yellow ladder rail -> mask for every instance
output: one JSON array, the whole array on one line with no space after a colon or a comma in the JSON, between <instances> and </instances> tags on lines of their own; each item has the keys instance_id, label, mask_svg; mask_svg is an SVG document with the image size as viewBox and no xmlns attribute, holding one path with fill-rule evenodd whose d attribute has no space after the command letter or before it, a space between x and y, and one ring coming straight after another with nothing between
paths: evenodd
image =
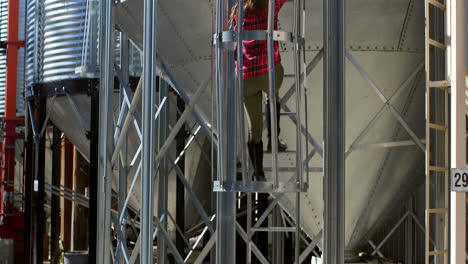
<instances>
[{"instance_id":1,"label":"yellow ladder rail","mask_svg":"<svg viewBox=\"0 0 468 264\"><path fill-rule=\"evenodd\" d=\"M431 66L431 47L444 51L447 49L447 45L429 37L432 26L429 12L432 6L441 10L446 14L446 5L438 0L425 0L425 15L426 19L425 32L426 83L426 146L425 169L426 179L426 224L425 241L426 245L425 254L425 264L431 264L431 258L437 258L437 263L441 263L448 264L449 218L449 150L449 108L450 84L446 77L442 80L430 80ZM444 185L444 192L434 197L431 193L431 176L435 176L439 183ZM431 246L431 221L435 221L431 217L436 217L437 221L445 216L444 222L439 222L437 230L440 237L433 239L434 243L432 249ZM431 100L431 90L433 93L436 89L442 91L444 104L438 104ZM440 149L442 144L445 152L443 157L438 157L438 161L432 161L431 152L435 149ZM439 119L445 118L443 122L431 119L431 113L439 113ZM431 202L435 201L435 208L431 208ZM431 137L431 133L435 133L435 138ZM439 137L440 141L434 139ZM444 199L443 202L437 199Z\"/></svg>"},{"instance_id":2,"label":"yellow ladder rail","mask_svg":"<svg viewBox=\"0 0 468 264\"><path fill-rule=\"evenodd\" d=\"M438 0L430 0L427 2L432 5L439 8L440 9L444 11L446 10L446 5L442 4L443 3L436 1Z\"/></svg>"}]
</instances>

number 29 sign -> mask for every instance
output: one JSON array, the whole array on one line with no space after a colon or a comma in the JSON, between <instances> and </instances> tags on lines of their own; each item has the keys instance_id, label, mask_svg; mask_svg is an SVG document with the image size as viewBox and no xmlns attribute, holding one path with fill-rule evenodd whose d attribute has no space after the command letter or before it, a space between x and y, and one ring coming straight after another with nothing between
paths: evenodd
<instances>
[{"instance_id":1,"label":"number 29 sign","mask_svg":"<svg viewBox=\"0 0 468 264\"><path fill-rule=\"evenodd\" d=\"M450 179L451 191L458 192L468 192L468 168L452 168L450 171Z\"/></svg>"}]
</instances>

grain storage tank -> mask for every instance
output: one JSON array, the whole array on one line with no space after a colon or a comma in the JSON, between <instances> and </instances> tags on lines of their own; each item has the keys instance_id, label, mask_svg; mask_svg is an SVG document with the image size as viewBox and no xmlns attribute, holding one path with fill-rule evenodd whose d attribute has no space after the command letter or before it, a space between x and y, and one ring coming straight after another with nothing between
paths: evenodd
<instances>
[{"instance_id":1,"label":"grain storage tank","mask_svg":"<svg viewBox=\"0 0 468 264\"><path fill-rule=\"evenodd\" d=\"M96 15L93 11L96 7L91 6L98 1L76 0L48 0L42 1L30 0L27 5L27 27L26 56L27 60L26 71L27 87L34 83L47 83L62 80L72 79L81 77L79 73L83 69L89 64L94 63L89 60L92 53L97 55L97 39L93 43L90 36L94 31L94 36L98 35L89 19L92 15ZM139 53L133 49L131 53L132 57L130 59L131 64L130 69L137 69L130 72L133 75L139 75L141 71L139 65Z\"/></svg>"},{"instance_id":2,"label":"grain storage tank","mask_svg":"<svg viewBox=\"0 0 468 264\"><path fill-rule=\"evenodd\" d=\"M18 51L18 62L17 66L18 70L17 77L17 116L23 116L24 112L24 95L23 91L24 83L23 85L24 75L24 49L20 48ZM0 117L2 117L5 110L6 68L6 58L5 49L0 49ZM8 8L8 0L0 0L0 41L7 41L7 30ZM19 40L24 40L24 32L25 18L24 14L25 6L25 0L21 0L20 2L18 37Z\"/></svg>"}]
</instances>

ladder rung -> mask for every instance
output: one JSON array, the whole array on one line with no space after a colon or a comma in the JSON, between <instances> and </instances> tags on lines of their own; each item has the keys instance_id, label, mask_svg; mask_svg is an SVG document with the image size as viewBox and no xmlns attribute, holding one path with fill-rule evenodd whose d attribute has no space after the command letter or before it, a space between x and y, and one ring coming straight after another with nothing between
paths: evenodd
<instances>
[{"instance_id":1,"label":"ladder rung","mask_svg":"<svg viewBox=\"0 0 468 264\"><path fill-rule=\"evenodd\" d=\"M429 87L435 88L444 89L444 90L449 88L450 86L449 82L444 80L445 81L430 81L429 83Z\"/></svg>"},{"instance_id":2,"label":"ladder rung","mask_svg":"<svg viewBox=\"0 0 468 264\"><path fill-rule=\"evenodd\" d=\"M430 209L427 209L427 212L430 213L444 213L448 212L448 209L444 208L434 208Z\"/></svg>"},{"instance_id":3,"label":"ladder rung","mask_svg":"<svg viewBox=\"0 0 468 264\"><path fill-rule=\"evenodd\" d=\"M292 78L296 76L293 72L292 74L284 74L284 77L287 78Z\"/></svg>"},{"instance_id":4,"label":"ladder rung","mask_svg":"<svg viewBox=\"0 0 468 264\"><path fill-rule=\"evenodd\" d=\"M445 5L441 3L436 0L428 0L428 3L434 6L439 8L440 9L445 11L446 9L446 5Z\"/></svg>"},{"instance_id":5,"label":"ladder rung","mask_svg":"<svg viewBox=\"0 0 468 264\"><path fill-rule=\"evenodd\" d=\"M440 130L442 131L446 131L448 128L448 127L436 124L430 123L429 124L429 128Z\"/></svg>"},{"instance_id":6,"label":"ladder rung","mask_svg":"<svg viewBox=\"0 0 468 264\"><path fill-rule=\"evenodd\" d=\"M296 228L294 227L263 227L259 228L252 228L251 230L255 232L295 232L296 230Z\"/></svg>"},{"instance_id":7,"label":"ladder rung","mask_svg":"<svg viewBox=\"0 0 468 264\"><path fill-rule=\"evenodd\" d=\"M440 255L447 254L448 252L448 250L444 250L440 251L431 251L429 252L429 256Z\"/></svg>"},{"instance_id":8,"label":"ladder rung","mask_svg":"<svg viewBox=\"0 0 468 264\"><path fill-rule=\"evenodd\" d=\"M296 115L296 112L281 112L280 115L291 116L292 115Z\"/></svg>"},{"instance_id":9,"label":"ladder rung","mask_svg":"<svg viewBox=\"0 0 468 264\"><path fill-rule=\"evenodd\" d=\"M446 50L446 45L437 41L433 40L434 39L429 39L429 45L431 45L443 50Z\"/></svg>"},{"instance_id":10,"label":"ladder rung","mask_svg":"<svg viewBox=\"0 0 468 264\"><path fill-rule=\"evenodd\" d=\"M449 170L448 168L435 166L429 166L429 170L432 171L444 172L448 172Z\"/></svg>"}]
</instances>

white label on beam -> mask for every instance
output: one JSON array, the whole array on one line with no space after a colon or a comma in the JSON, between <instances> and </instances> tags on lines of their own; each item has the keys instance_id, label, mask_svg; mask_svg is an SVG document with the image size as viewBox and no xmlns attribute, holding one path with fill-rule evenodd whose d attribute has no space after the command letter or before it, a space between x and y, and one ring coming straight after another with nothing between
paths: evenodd
<instances>
[{"instance_id":1,"label":"white label on beam","mask_svg":"<svg viewBox=\"0 0 468 264\"><path fill-rule=\"evenodd\" d=\"M454 192L468 192L468 168L452 168L450 171L450 179L451 191Z\"/></svg>"}]
</instances>

